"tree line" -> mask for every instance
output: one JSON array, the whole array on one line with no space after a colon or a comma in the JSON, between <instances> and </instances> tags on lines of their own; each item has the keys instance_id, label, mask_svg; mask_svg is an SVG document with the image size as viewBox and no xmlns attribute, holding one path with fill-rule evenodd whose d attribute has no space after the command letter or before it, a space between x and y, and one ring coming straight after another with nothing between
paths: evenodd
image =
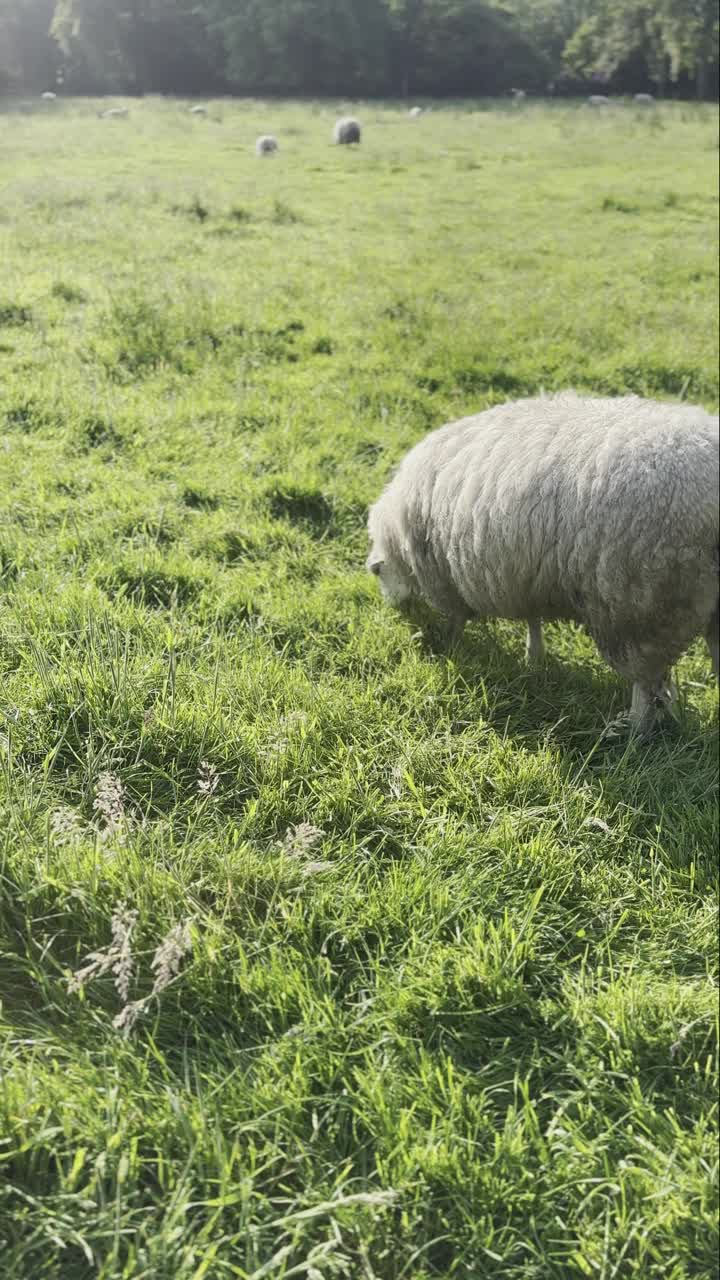
<instances>
[{"instance_id":1,"label":"tree line","mask_svg":"<svg viewBox=\"0 0 720 1280\"><path fill-rule=\"evenodd\" d=\"M718 0L0 0L0 92L19 94L50 90L75 94L128 93L328 95L347 97L469 96L505 94L514 86L532 94L651 91L661 95L715 97L718 90Z\"/></svg>"}]
</instances>

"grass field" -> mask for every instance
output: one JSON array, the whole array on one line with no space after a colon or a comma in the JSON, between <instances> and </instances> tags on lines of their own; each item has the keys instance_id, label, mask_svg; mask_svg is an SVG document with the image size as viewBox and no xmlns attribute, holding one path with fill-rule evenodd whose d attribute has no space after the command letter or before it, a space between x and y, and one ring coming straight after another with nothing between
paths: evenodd
<instances>
[{"instance_id":1,"label":"grass field","mask_svg":"<svg viewBox=\"0 0 720 1280\"><path fill-rule=\"evenodd\" d=\"M472 625L452 659L432 649L382 603L365 568L365 512L406 447L442 421L527 392L569 386L717 403L717 112L678 104L595 113L581 106L447 105L411 122L400 109L360 103L361 148L330 146L336 104L218 102L199 120L178 102L143 100L123 120L98 120L99 103L4 104L0 111L0 997L0 1268L7 1280L291 1280L432 1280L687 1280L717 1276L716 1009L717 694L700 644L681 662L681 716L648 745L599 739L628 696L579 629L551 626L545 671L527 673L519 625ZM254 137L276 132L280 154L257 160Z\"/></svg>"}]
</instances>

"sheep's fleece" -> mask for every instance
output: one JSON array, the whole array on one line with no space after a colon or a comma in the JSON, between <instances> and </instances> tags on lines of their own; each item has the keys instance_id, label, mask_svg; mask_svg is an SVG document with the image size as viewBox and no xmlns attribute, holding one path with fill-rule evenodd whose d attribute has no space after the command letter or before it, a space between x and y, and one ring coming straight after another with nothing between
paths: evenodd
<instances>
[{"instance_id":1,"label":"sheep's fleece","mask_svg":"<svg viewBox=\"0 0 720 1280\"><path fill-rule=\"evenodd\" d=\"M470 617L506 617L529 622L529 655L542 655L541 620L569 619L584 624L611 667L634 684L630 722L644 733L653 725L656 707L670 700L670 669L695 637L704 634L718 675L718 564L719 524L718 419L701 408L634 398L585 398L568 392L504 404L441 427L412 448L368 516L371 551L367 562L388 601L398 607L419 596L448 616L455 636Z\"/></svg>"}]
</instances>

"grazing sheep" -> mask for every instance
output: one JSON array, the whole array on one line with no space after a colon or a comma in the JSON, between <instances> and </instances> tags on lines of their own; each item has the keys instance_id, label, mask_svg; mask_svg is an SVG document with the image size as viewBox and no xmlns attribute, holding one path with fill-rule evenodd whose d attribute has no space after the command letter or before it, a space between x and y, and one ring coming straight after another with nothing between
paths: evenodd
<instances>
[{"instance_id":1,"label":"grazing sheep","mask_svg":"<svg viewBox=\"0 0 720 1280\"><path fill-rule=\"evenodd\" d=\"M417 118L423 114L423 108L419 106L415 106L409 109L408 114L410 118Z\"/></svg>"},{"instance_id":2,"label":"grazing sheep","mask_svg":"<svg viewBox=\"0 0 720 1280\"><path fill-rule=\"evenodd\" d=\"M456 640L470 617L506 617L528 621L528 656L533 659L543 656L541 620L573 620L584 625L609 665L633 683L630 725L644 735L652 728L658 706L670 701L670 669L697 634L705 636L719 680L718 631L718 419L701 408L652 401L633 396L615 399L585 398L568 392L500 405L440 428L413 447L368 515L371 549L366 566L378 576L383 596L398 608L418 596L449 617L451 638Z\"/></svg>"},{"instance_id":3,"label":"grazing sheep","mask_svg":"<svg viewBox=\"0 0 720 1280\"><path fill-rule=\"evenodd\" d=\"M255 142L255 150L257 155L261 156L271 154L278 151L278 143L275 137L271 135L260 135Z\"/></svg>"},{"instance_id":4,"label":"grazing sheep","mask_svg":"<svg viewBox=\"0 0 720 1280\"><path fill-rule=\"evenodd\" d=\"M352 144L359 144L361 139L361 128L359 123L354 117L344 117L337 120L333 132L333 141L337 144L343 145Z\"/></svg>"},{"instance_id":5,"label":"grazing sheep","mask_svg":"<svg viewBox=\"0 0 720 1280\"><path fill-rule=\"evenodd\" d=\"M124 107L117 107L108 109L100 113L100 117L105 119L120 118L125 118L128 114L128 108Z\"/></svg>"},{"instance_id":6,"label":"grazing sheep","mask_svg":"<svg viewBox=\"0 0 720 1280\"><path fill-rule=\"evenodd\" d=\"M48 91L44 91L41 95L41 99L47 101L52 101L56 100L57 96L56 92Z\"/></svg>"},{"instance_id":7,"label":"grazing sheep","mask_svg":"<svg viewBox=\"0 0 720 1280\"><path fill-rule=\"evenodd\" d=\"M636 105L645 106L655 106L655 99L653 95L648 93L635 93L633 100Z\"/></svg>"},{"instance_id":8,"label":"grazing sheep","mask_svg":"<svg viewBox=\"0 0 720 1280\"><path fill-rule=\"evenodd\" d=\"M610 106L611 102L610 98L604 95L590 95L587 101L587 105L596 108L601 108Z\"/></svg>"},{"instance_id":9,"label":"grazing sheep","mask_svg":"<svg viewBox=\"0 0 720 1280\"><path fill-rule=\"evenodd\" d=\"M516 88L511 88L510 93L515 104L518 104L527 98L526 91Z\"/></svg>"},{"instance_id":10,"label":"grazing sheep","mask_svg":"<svg viewBox=\"0 0 720 1280\"><path fill-rule=\"evenodd\" d=\"M190 114L201 116L207 116L207 108L203 105L197 104L190 107L189 110Z\"/></svg>"}]
</instances>

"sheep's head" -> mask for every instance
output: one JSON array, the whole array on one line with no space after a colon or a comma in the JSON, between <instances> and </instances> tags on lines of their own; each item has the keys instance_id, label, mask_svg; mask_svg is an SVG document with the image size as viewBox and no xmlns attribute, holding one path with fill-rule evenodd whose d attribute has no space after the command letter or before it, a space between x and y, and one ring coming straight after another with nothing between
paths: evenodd
<instances>
[{"instance_id":1,"label":"sheep's head","mask_svg":"<svg viewBox=\"0 0 720 1280\"><path fill-rule=\"evenodd\" d=\"M397 557L373 546L365 564L370 572L377 576L381 591L385 600L394 607L400 608L416 596L418 591L417 583L412 570Z\"/></svg>"}]
</instances>

